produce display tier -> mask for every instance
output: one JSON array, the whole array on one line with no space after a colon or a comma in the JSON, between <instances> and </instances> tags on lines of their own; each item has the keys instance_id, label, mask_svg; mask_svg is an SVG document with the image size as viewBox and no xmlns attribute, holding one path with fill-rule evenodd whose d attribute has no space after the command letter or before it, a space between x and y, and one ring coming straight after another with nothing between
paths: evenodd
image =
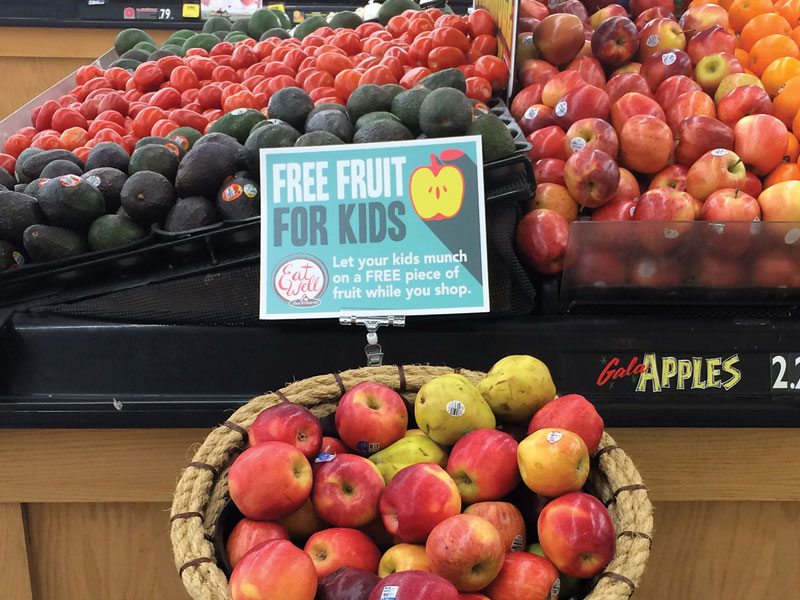
<instances>
[{"instance_id":1,"label":"produce display tier","mask_svg":"<svg viewBox=\"0 0 800 600\"><path fill-rule=\"evenodd\" d=\"M387 363L451 364L475 369L509 354L533 354L548 363L563 392L580 392L593 400L609 426L780 427L800 426L800 321L787 318L736 318L579 317L575 316L493 320L466 318L409 319L405 328L379 331ZM0 354L5 358L0 375L0 427L205 427L218 423L253 395L283 386L289 377L300 379L317 373L343 370L364 364L364 329L329 322L264 324L250 327L216 327L137 325L7 312L0 336ZM643 391L637 391L637 382L643 377Z\"/></svg>"}]
</instances>

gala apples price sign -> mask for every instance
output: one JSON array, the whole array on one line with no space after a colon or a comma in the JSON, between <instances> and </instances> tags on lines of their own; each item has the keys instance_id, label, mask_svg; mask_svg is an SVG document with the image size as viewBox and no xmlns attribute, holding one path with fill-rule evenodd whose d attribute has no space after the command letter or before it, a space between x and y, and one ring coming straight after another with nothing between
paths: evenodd
<instances>
[{"instance_id":1,"label":"gala apples price sign","mask_svg":"<svg viewBox=\"0 0 800 600\"><path fill-rule=\"evenodd\" d=\"M351 146L266 149L261 151L262 208L260 313L262 319L337 318L343 314L364 316L475 313L489 311L481 138L475 136Z\"/></svg>"}]
</instances>

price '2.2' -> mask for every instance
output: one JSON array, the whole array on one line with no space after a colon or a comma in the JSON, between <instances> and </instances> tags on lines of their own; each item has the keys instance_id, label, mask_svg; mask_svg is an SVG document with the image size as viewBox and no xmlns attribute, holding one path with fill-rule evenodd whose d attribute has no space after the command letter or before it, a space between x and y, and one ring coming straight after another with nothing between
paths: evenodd
<instances>
[{"instance_id":1,"label":"price '2.2'","mask_svg":"<svg viewBox=\"0 0 800 600\"><path fill-rule=\"evenodd\" d=\"M800 394L800 354L777 354L771 356L772 377L771 380L773 390L777 390L796 391Z\"/></svg>"}]
</instances>

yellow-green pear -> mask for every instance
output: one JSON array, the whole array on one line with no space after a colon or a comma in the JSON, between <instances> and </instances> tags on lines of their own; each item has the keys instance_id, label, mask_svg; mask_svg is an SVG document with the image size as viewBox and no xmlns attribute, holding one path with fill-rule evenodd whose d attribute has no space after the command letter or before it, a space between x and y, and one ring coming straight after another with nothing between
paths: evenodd
<instances>
[{"instance_id":1,"label":"yellow-green pear","mask_svg":"<svg viewBox=\"0 0 800 600\"><path fill-rule=\"evenodd\" d=\"M426 434L419 429L408 429L404 436L405 437L423 436Z\"/></svg>"},{"instance_id":2,"label":"yellow-green pear","mask_svg":"<svg viewBox=\"0 0 800 600\"><path fill-rule=\"evenodd\" d=\"M424 462L437 464L443 468L447 465L448 454L445 450L430 438L422 434L402 438L383 450L371 455L370 460L377 465L386 464L399 464L403 467Z\"/></svg>"},{"instance_id":3,"label":"yellow-green pear","mask_svg":"<svg viewBox=\"0 0 800 600\"><path fill-rule=\"evenodd\" d=\"M475 387L465 377L455 374L448 374L433 379L422 386L417 394L415 401L415 417L418 425L433 441L446 446L452 446L463 436L473 430L485 428L494 428L496 424L495 417L487 403Z\"/></svg>"},{"instance_id":4,"label":"yellow-green pear","mask_svg":"<svg viewBox=\"0 0 800 600\"><path fill-rule=\"evenodd\" d=\"M495 364L477 387L483 397L488 403L495 415L502 420L514 422L527 422L539 408L554 399L556 391L549 369L543 362L531 356L523 355L512 355L502 359Z\"/></svg>"},{"instance_id":5,"label":"yellow-green pear","mask_svg":"<svg viewBox=\"0 0 800 600\"><path fill-rule=\"evenodd\" d=\"M376 465L377 469L381 474L383 478L386 485L389 483L396 474L408 465L393 463L381 463Z\"/></svg>"}]
</instances>

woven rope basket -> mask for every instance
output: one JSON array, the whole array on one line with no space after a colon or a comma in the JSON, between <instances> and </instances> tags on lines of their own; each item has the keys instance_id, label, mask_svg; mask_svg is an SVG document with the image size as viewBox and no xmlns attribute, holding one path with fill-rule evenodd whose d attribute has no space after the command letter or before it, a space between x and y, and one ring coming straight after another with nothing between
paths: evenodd
<instances>
[{"instance_id":1,"label":"woven rope basket","mask_svg":"<svg viewBox=\"0 0 800 600\"><path fill-rule=\"evenodd\" d=\"M434 377L455 372L452 368L425 366L384 366L357 369L335 374L318 376L295 382L278 391L257 397L236 411L231 418L210 433L180 477L171 510L171 537L176 565L186 589L194 600L224 600L229 599L227 578L216 562L211 538L218 518L228 498L227 473L232 462L247 446L247 430L261 410L281 401L290 401L307 407L320 419L335 411L338 400L346 390L363 381L376 381L394 389L411 400L422 385ZM592 467L589 483L590 491L607 505L618 533L616 555L586 600L627 600L633 593L643 573L650 551L653 522L652 509L647 490L635 466L609 435L604 433ZM484 373L456 370L477 384Z\"/></svg>"}]
</instances>

